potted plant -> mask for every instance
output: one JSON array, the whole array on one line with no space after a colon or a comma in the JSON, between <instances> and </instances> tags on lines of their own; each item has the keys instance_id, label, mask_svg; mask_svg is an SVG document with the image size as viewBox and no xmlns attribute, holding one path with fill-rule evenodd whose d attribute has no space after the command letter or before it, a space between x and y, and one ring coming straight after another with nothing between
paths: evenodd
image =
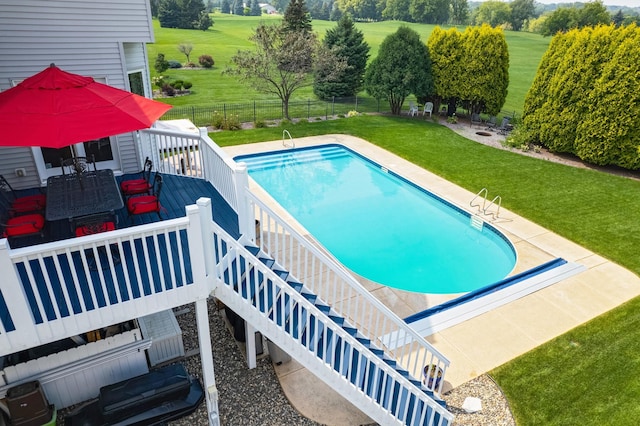
<instances>
[{"instance_id":1,"label":"potted plant","mask_svg":"<svg viewBox=\"0 0 640 426\"><path fill-rule=\"evenodd\" d=\"M443 374L443 370L435 364L429 364L424 366L423 373L423 384L429 388L434 389L438 388L442 379Z\"/></svg>"}]
</instances>

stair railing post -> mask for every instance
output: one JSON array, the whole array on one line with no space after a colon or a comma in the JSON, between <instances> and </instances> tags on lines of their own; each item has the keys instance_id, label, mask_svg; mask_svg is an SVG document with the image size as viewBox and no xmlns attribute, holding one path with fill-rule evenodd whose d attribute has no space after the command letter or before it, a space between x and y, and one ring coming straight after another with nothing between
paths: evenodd
<instances>
[{"instance_id":1,"label":"stair railing post","mask_svg":"<svg viewBox=\"0 0 640 426\"><path fill-rule=\"evenodd\" d=\"M247 192L249 186L247 165L243 162L239 162L235 171L234 170L236 196L238 209L237 213L238 215L239 230L240 234L251 240L255 241L255 220L251 207L247 201L246 190Z\"/></svg>"}]
</instances>

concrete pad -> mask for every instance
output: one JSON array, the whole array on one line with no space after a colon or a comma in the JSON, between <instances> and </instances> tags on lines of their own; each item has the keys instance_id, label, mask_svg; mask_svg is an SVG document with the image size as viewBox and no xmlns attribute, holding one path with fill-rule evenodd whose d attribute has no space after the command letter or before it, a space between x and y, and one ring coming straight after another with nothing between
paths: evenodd
<instances>
[{"instance_id":1,"label":"concrete pad","mask_svg":"<svg viewBox=\"0 0 640 426\"><path fill-rule=\"evenodd\" d=\"M298 411L304 416L321 424L335 426L346 426L370 424L375 423L371 419L354 406L343 397L307 370L299 365L296 360L278 366L274 366L284 392Z\"/></svg>"}]
</instances>

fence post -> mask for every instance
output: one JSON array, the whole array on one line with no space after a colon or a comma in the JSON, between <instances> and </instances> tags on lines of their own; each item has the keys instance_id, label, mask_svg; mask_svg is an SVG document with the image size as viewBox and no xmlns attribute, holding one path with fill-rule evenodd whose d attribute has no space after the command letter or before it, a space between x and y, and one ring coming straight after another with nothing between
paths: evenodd
<instances>
[{"instance_id":1,"label":"fence post","mask_svg":"<svg viewBox=\"0 0 640 426\"><path fill-rule=\"evenodd\" d=\"M307 112L307 120L311 119L310 118L310 100L308 97Z\"/></svg>"},{"instance_id":2,"label":"fence post","mask_svg":"<svg viewBox=\"0 0 640 426\"><path fill-rule=\"evenodd\" d=\"M225 124L227 120L226 115L226 103L223 103L223 117Z\"/></svg>"},{"instance_id":3,"label":"fence post","mask_svg":"<svg viewBox=\"0 0 640 426\"><path fill-rule=\"evenodd\" d=\"M328 102L325 102L325 120L328 120L328 104L329 106Z\"/></svg>"},{"instance_id":4,"label":"fence post","mask_svg":"<svg viewBox=\"0 0 640 426\"><path fill-rule=\"evenodd\" d=\"M358 99L356 94L355 99L355 110L357 113L358 109Z\"/></svg>"},{"instance_id":5,"label":"fence post","mask_svg":"<svg viewBox=\"0 0 640 426\"><path fill-rule=\"evenodd\" d=\"M253 104L253 118L254 124L257 120L256 115L256 102L254 99Z\"/></svg>"},{"instance_id":6,"label":"fence post","mask_svg":"<svg viewBox=\"0 0 640 426\"><path fill-rule=\"evenodd\" d=\"M332 115L335 115L335 96L333 96L332 99Z\"/></svg>"},{"instance_id":7,"label":"fence post","mask_svg":"<svg viewBox=\"0 0 640 426\"><path fill-rule=\"evenodd\" d=\"M195 123L196 123L195 114L195 108L196 107L192 106L192 122Z\"/></svg>"}]
</instances>

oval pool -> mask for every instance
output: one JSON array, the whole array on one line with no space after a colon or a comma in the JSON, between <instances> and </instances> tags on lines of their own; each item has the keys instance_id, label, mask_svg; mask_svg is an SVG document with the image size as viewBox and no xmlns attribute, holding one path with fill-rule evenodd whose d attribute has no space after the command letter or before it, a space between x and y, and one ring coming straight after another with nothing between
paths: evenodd
<instances>
[{"instance_id":1,"label":"oval pool","mask_svg":"<svg viewBox=\"0 0 640 426\"><path fill-rule=\"evenodd\" d=\"M314 147L239 156L234 160L245 162L251 177L294 217L346 267L369 280L402 290L425 293L456 293L472 291L503 279L510 273L517 261L513 245L495 228L486 223L481 227L472 227L470 214L344 146L331 144Z\"/></svg>"}]
</instances>

